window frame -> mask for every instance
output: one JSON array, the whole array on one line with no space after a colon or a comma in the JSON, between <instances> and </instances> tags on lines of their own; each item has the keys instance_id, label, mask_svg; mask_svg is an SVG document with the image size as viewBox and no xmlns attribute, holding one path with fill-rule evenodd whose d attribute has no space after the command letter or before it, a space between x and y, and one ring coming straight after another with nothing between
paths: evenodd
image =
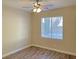
<instances>
[{"instance_id":1,"label":"window frame","mask_svg":"<svg viewBox=\"0 0 79 59\"><path fill-rule=\"evenodd\" d=\"M64 38L64 17L62 16L53 16L51 17L41 17L41 19L40 24L41 24L42 21L42 18L47 18L58 17L62 17L63 19L62 18L63 22L63 24L62 28L63 26L62 31L63 29L62 35L62 39L58 38L52 38L52 34L50 38L48 37L46 37L42 36L42 30L40 29L41 36L41 38L45 39L54 40L63 40ZM39 26L41 27L39 28L41 28L42 25Z\"/></svg>"}]
</instances>

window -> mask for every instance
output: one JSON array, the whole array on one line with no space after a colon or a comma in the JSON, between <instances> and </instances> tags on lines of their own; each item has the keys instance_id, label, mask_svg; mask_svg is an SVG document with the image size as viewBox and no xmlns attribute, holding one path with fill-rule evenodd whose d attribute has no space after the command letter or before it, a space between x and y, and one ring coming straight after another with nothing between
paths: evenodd
<instances>
[{"instance_id":1,"label":"window","mask_svg":"<svg viewBox=\"0 0 79 59\"><path fill-rule=\"evenodd\" d=\"M41 19L41 36L45 38L58 39L63 39L63 16L59 16L55 17L46 17Z\"/></svg>"}]
</instances>

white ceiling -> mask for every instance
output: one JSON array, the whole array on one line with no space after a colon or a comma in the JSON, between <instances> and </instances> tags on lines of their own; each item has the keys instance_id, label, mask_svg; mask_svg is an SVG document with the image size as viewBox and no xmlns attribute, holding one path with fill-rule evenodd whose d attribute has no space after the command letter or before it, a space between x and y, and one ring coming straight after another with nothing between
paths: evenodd
<instances>
[{"instance_id":1,"label":"white ceiling","mask_svg":"<svg viewBox=\"0 0 79 59\"><path fill-rule=\"evenodd\" d=\"M76 4L76 0L40 0L39 4L40 3L41 4L44 11L47 10L52 9L59 8L67 6L74 5ZM33 8L33 3L37 0L1 0L3 1L3 5L9 6L15 8L21 9L26 11L30 11L31 12Z\"/></svg>"}]
</instances>

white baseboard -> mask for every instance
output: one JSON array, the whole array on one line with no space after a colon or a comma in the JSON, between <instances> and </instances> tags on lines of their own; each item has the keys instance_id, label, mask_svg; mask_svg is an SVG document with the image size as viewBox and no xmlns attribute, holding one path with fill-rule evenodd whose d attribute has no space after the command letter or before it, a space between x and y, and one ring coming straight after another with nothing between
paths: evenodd
<instances>
[{"instance_id":1,"label":"white baseboard","mask_svg":"<svg viewBox=\"0 0 79 59\"><path fill-rule=\"evenodd\" d=\"M9 55L13 54L26 48L33 46L42 48L50 50L55 51L62 53L63 53L76 56L76 53L69 52L65 51L62 51L60 50L47 47L35 44L30 44L32 45L25 46L21 48L16 50L3 55L2 57L4 58L5 57Z\"/></svg>"},{"instance_id":2,"label":"white baseboard","mask_svg":"<svg viewBox=\"0 0 79 59\"><path fill-rule=\"evenodd\" d=\"M15 53L22 50L31 46L32 45L29 45L25 46L21 48L11 52L5 54L1 57L3 58L7 56Z\"/></svg>"},{"instance_id":3,"label":"white baseboard","mask_svg":"<svg viewBox=\"0 0 79 59\"><path fill-rule=\"evenodd\" d=\"M34 46L46 49L59 52L62 53L63 53L71 55L76 56L76 53L69 52L65 51L63 51L56 49L43 46L34 44L31 45Z\"/></svg>"}]
</instances>

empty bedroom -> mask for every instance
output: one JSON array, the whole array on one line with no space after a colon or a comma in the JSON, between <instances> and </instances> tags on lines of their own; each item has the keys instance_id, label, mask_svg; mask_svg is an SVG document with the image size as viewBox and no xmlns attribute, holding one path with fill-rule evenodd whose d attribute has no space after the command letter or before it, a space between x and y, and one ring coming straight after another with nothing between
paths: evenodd
<instances>
[{"instance_id":1,"label":"empty bedroom","mask_svg":"<svg viewBox=\"0 0 79 59\"><path fill-rule=\"evenodd\" d=\"M76 0L2 0L2 59L76 59Z\"/></svg>"}]
</instances>

